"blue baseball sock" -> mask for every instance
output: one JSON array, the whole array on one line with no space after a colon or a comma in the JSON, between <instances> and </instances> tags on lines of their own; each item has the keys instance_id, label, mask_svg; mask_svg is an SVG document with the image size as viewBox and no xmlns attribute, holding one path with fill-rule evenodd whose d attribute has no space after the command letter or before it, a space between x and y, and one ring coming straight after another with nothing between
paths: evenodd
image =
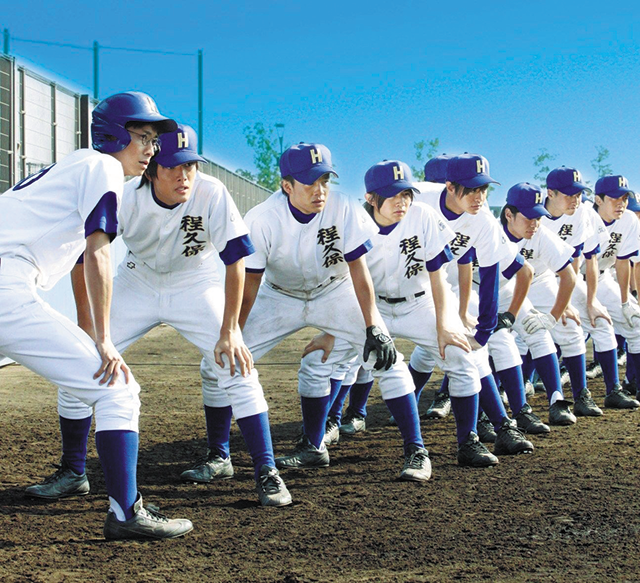
<instances>
[{"instance_id":1,"label":"blue baseball sock","mask_svg":"<svg viewBox=\"0 0 640 583\"><path fill-rule=\"evenodd\" d=\"M331 406L329 410L329 415L335 418L340 426L341 417L345 401L352 385L344 385L342 380L330 379L331 387L330 400Z\"/></svg>"},{"instance_id":2,"label":"blue baseball sock","mask_svg":"<svg viewBox=\"0 0 640 583\"><path fill-rule=\"evenodd\" d=\"M616 333L616 338L618 345L618 349L625 350L626 350L627 346L626 340L624 336L617 334Z\"/></svg>"},{"instance_id":3,"label":"blue baseball sock","mask_svg":"<svg viewBox=\"0 0 640 583\"><path fill-rule=\"evenodd\" d=\"M275 467L275 462L271 435L270 431L268 413L265 412L236 420L248 449L254 465L254 473L256 481L258 481L260 469L264 464L270 467Z\"/></svg>"},{"instance_id":4,"label":"blue baseball sock","mask_svg":"<svg viewBox=\"0 0 640 583\"><path fill-rule=\"evenodd\" d=\"M437 392L438 394L447 393L449 392L449 379L447 375L445 375L442 380L440 389Z\"/></svg>"},{"instance_id":5,"label":"blue baseball sock","mask_svg":"<svg viewBox=\"0 0 640 583\"><path fill-rule=\"evenodd\" d=\"M561 383L558 358L556 352L548 355L534 359L533 361L536 369L544 385L548 400L550 401L552 396L555 392L559 392L564 400L564 395Z\"/></svg>"},{"instance_id":6,"label":"blue baseball sock","mask_svg":"<svg viewBox=\"0 0 640 583\"><path fill-rule=\"evenodd\" d=\"M92 416L82 419L68 419L61 416L59 418L62 441L62 460L73 472L80 475L85 472L87 451L87 443L92 421Z\"/></svg>"},{"instance_id":7,"label":"blue baseball sock","mask_svg":"<svg viewBox=\"0 0 640 583\"><path fill-rule=\"evenodd\" d=\"M221 407L210 407L205 405L204 407L206 422L208 448L213 451L217 451L219 456L224 459L228 458L230 454L229 438L232 418L232 410L231 406Z\"/></svg>"},{"instance_id":8,"label":"blue baseball sock","mask_svg":"<svg viewBox=\"0 0 640 583\"><path fill-rule=\"evenodd\" d=\"M627 360L626 369L625 373L626 381L630 383L635 381L637 386L637 372L636 372L633 359L630 357L629 352L627 347Z\"/></svg>"},{"instance_id":9,"label":"blue baseball sock","mask_svg":"<svg viewBox=\"0 0 640 583\"><path fill-rule=\"evenodd\" d=\"M139 437L137 432L125 430L109 430L96 432L95 436L97 449L104 474L107 493L118 505L124 516L124 521L133 518L133 506L138 496L137 483L137 468Z\"/></svg>"},{"instance_id":10,"label":"blue baseball sock","mask_svg":"<svg viewBox=\"0 0 640 583\"><path fill-rule=\"evenodd\" d=\"M304 431L310 442L317 448L321 447L326 428L326 423L330 405L330 395L318 398L301 397L301 402Z\"/></svg>"},{"instance_id":11,"label":"blue baseball sock","mask_svg":"<svg viewBox=\"0 0 640 583\"><path fill-rule=\"evenodd\" d=\"M416 445L420 447L424 447L420 429L420 423L417 406L414 392L410 394L385 401L386 405L393 416L403 437L405 455L408 451L408 446L412 444Z\"/></svg>"},{"instance_id":12,"label":"blue baseball sock","mask_svg":"<svg viewBox=\"0 0 640 583\"><path fill-rule=\"evenodd\" d=\"M619 375L616 349L611 349L611 350L603 352L594 351L594 355L598 362L600 363L606 388L606 395L610 394L613 389L619 382Z\"/></svg>"},{"instance_id":13,"label":"blue baseball sock","mask_svg":"<svg viewBox=\"0 0 640 583\"><path fill-rule=\"evenodd\" d=\"M635 376L636 372L640 370L640 353L635 353L627 352L627 359L628 357L627 365L627 369L631 368ZM631 366L629 366L629 361L631 362ZM636 382L639 380L635 377Z\"/></svg>"},{"instance_id":14,"label":"blue baseball sock","mask_svg":"<svg viewBox=\"0 0 640 583\"><path fill-rule=\"evenodd\" d=\"M535 370L535 366L530 351L529 351L524 355L520 355L523 361L522 368L523 379L526 381L532 381Z\"/></svg>"},{"instance_id":15,"label":"blue baseball sock","mask_svg":"<svg viewBox=\"0 0 640 583\"><path fill-rule=\"evenodd\" d=\"M466 397L450 397L451 405L456 423L457 444L463 443L467 438L470 432L477 433L477 420L479 413L479 394Z\"/></svg>"},{"instance_id":16,"label":"blue baseball sock","mask_svg":"<svg viewBox=\"0 0 640 583\"><path fill-rule=\"evenodd\" d=\"M408 368L414 383L415 389L416 401L419 402L420 396L425 385L431 377L433 371L427 372L419 372L414 369L409 364Z\"/></svg>"},{"instance_id":17,"label":"blue baseball sock","mask_svg":"<svg viewBox=\"0 0 640 583\"><path fill-rule=\"evenodd\" d=\"M496 430L499 429L504 419L508 417L505 409L500 397L498 389L492 374L490 374L481 379L481 389L479 396L480 407L484 410Z\"/></svg>"},{"instance_id":18,"label":"blue baseball sock","mask_svg":"<svg viewBox=\"0 0 640 583\"><path fill-rule=\"evenodd\" d=\"M526 401L523 376L521 367L519 365L514 367L500 371L497 374L506 393L512 413L515 415L520 412Z\"/></svg>"},{"instance_id":19,"label":"blue baseball sock","mask_svg":"<svg viewBox=\"0 0 640 583\"><path fill-rule=\"evenodd\" d=\"M587 387L586 374L586 355L584 354L563 358L563 363L569 373L574 400L576 400L583 389Z\"/></svg>"},{"instance_id":20,"label":"blue baseball sock","mask_svg":"<svg viewBox=\"0 0 640 583\"><path fill-rule=\"evenodd\" d=\"M367 414L366 406L368 401L369 395L373 385L373 380L365 383L356 383L352 386L349 401L349 410L353 413L366 418Z\"/></svg>"}]
</instances>

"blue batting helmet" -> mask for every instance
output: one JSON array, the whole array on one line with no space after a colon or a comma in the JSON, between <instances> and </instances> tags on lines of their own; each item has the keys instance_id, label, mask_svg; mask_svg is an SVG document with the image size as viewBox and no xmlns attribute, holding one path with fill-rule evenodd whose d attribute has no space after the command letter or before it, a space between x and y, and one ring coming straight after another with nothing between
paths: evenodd
<instances>
[{"instance_id":1,"label":"blue batting helmet","mask_svg":"<svg viewBox=\"0 0 640 583\"><path fill-rule=\"evenodd\" d=\"M120 151L127 147L131 140L131 136L125 127L128 122L141 122L152 123L159 134L174 131L178 128L175 121L165 117L160 114L153 99L145 93L132 91L115 94L100 102L93 111L91 129L93 148L103 153L112 153Z\"/></svg>"}]
</instances>

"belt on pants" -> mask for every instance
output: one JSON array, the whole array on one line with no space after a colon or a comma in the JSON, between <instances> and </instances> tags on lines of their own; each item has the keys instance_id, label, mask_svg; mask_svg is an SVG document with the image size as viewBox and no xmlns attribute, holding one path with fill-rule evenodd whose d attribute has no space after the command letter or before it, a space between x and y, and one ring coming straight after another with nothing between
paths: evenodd
<instances>
[{"instance_id":1,"label":"belt on pants","mask_svg":"<svg viewBox=\"0 0 640 583\"><path fill-rule=\"evenodd\" d=\"M423 291L417 293L413 295L406 298L405 297L395 298L389 298L382 296L378 296L379 299L386 302L386 303L393 304L401 303L409 300L423 296L427 292Z\"/></svg>"}]
</instances>

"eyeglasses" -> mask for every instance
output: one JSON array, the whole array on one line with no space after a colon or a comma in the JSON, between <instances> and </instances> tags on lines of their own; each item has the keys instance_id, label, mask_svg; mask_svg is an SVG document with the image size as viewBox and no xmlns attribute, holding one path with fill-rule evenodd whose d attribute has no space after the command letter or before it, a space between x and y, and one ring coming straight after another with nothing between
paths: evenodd
<instances>
[{"instance_id":1,"label":"eyeglasses","mask_svg":"<svg viewBox=\"0 0 640 583\"><path fill-rule=\"evenodd\" d=\"M144 147L151 143L153 147L156 152L160 152L160 142L159 138L151 138L148 134L144 134L127 129L128 132L138 137L140 142Z\"/></svg>"}]
</instances>

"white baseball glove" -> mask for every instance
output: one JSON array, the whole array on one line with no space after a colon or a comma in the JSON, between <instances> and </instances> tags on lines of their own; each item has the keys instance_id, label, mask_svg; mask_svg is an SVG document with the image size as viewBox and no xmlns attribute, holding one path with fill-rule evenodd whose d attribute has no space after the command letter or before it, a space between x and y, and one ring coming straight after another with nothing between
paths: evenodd
<instances>
[{"instance_id":1,"label":"white baseball glove","mask_svg":"<svg viewBox=\"0 0 640 583\"><path fill-rule=\"evenodd\" d=\"M625 318L629 326L633 326L640 325L640 307L636 303L632 303L628 301L622 304L622 311ZM634 318L637 318L638 320L634 322Z\"/></svg>"},{"instance_id":2,"label":"white baseball glove","mask_svg":"<svg viewBox=\"0 0 640 583\"><path fill-rule=\"evenodd\" d=\"M528 334L532 334L540 330L551 330L556 325L557 321L550 313L543 313L533 309L530 314L523 319L522 324L523 327Z\"/></svg>"}]
</instances>

